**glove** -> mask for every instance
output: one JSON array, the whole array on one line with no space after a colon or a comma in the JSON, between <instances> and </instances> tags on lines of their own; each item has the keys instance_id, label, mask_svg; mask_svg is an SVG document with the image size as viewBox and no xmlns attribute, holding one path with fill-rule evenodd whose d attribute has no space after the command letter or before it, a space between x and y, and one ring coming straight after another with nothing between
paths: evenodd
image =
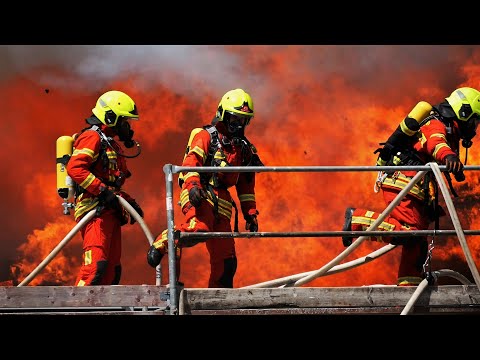
<instances>
[{"instance_id":1,"label":"glove","mask_svg":"<svg viewBox=\"0 0 480 360\"><path fill-rule=\"evenodd\" d=\"M142 209L138 204L136 201L130 201L129 203L142 218L144 217L144 213ZM130 223L133 225L136 221L136 220L131 214Z\"/></svg>"},{"instance_id":2,"label":"glove","mask_svg":"<svg viewBox=\"0 0 480 360\"><path fill-rule=\"evenodd\" d=\"M202 201L202 199L206 199L207 195L204 189L203 189L198 186L193 186L189 191L189 200L192 205L196 208L200 206Z\"/></svg>"},{"instance_id":3,"label":"glove","mask_svg":"<svg viewBox=\"0 0 480 360\"><path fill-rule=\"evenodd\" d=\"M147 256L147 260L148 264L154 268L158 266L160 263L164 255L157 249L152 245L148 251Z\"/></svg>"},{"instance_id":4,"label":"glove","mask_svg":"<svg viewBox=\"0 0 480 360\"><path fill-rule=\"evenodd\" d=\"M456 155L451 154L446 156L445 160L446 170L454 174L461 172L463 169L463 165L457 155Z\"/></svg>"},{"instance_id":5,"label":"glove","mask_svg":"<svg viewBox=\"0 0 480 360\"><path fill-rule=\"evenodd\" d=\"M99 195L98 196L99 202L103 205L110 208L114 209L119 207L120 206L119 201L115 193L106 187L101 187L101 190Z\"/></svg>"},{"instance_id":6,"label":"glove","mask_svg":"<svg viewBox=\"0 0 480 360\"><path fill-rule=\"evenodd\" d=\"M462 170L464 166L460 160L457 155L456 155L451 154L446 156L445 160L446 170L449 172L453 173L454 176L457 182L461 182L465 180L465 177Z\"/></svg>"},{"instance_id":7,"label":"glove","mask_svg":"<svg viewBox=\"0 0 480 360\"><path fill-rule=\"evenodd\" d=\"M249 215L245 218L246 222L246 224L245 229L250 231L251 232L258 232L258 224L257 215L255 214L251 215Z\"/></svg>"}]
</instances>

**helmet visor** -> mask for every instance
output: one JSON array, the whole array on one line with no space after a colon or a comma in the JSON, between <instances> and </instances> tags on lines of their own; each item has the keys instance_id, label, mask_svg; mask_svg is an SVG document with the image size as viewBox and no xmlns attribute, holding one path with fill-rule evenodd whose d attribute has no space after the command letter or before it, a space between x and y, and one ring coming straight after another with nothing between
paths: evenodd
<instances>
[{"instance_id":1,"label":"helmet visor","mask_svg":"<svg viewBox=\"0 0 480 360\"><path fill-rule=\"evenodd\" d=\"M229 124L230 126L235 127L242 128L248 125L252 117L252 116L241 114L236 113L228 111L226 111L225 114L227 116L224 116Z\"/></svg>"},{"instance_id":2,"label":"helmet visor","mask_svg":"<svg viewBox=\"0 0 480 360\"><path fill-rule=\"evenodd\" d=\"M118 123L124 120L138 120L138 116L134 117L133 117L118 115L115 112L111 110L110 110L105 113L105 119L108 125L113 126L114 126Z\"/></svg>"}]
</instances>

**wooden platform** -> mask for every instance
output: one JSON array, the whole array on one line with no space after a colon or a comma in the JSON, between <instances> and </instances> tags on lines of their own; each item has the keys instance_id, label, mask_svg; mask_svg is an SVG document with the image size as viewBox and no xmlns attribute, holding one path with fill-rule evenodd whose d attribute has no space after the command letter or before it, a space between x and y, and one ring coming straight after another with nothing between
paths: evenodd
<instances>
[{"instance_id":1,"label":"wooden platform","mask_svg":"<svg viewBox=\"0 0 480 360\"><path fill-rule=\"evenodd\" d=\"M324 287L320 288L306 287L284 288L232 289L178 288L178 315L250 315L341 314L400 314L414 294L416 287L377 286L356 287ZM116 315L170 315L170 289L166 286L144 285L118 285L116 286L93 286L83 287L61 286L46 286L0 287L0 315L9 314L89 314ZM441 286L430 286L424 289L413 306L410 314L480 314L480 292L476 285L445 285Z\"/></svg>"}]
</instances>

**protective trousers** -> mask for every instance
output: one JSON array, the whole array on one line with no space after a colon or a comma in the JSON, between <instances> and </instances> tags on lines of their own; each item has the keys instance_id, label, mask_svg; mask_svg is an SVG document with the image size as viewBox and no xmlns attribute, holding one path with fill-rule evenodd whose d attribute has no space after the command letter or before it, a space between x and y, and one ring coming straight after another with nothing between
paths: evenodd
<instances>
[{"instance_id":1,"label":"protective trousers","mask_svg":"<svg viewBox=\"0 0 480 360\"><path fill-rule=\"evenodd\" d=\"M213 238L206 240L206 246L210 259L210 272L208 288L233 288L233 281L237 266L237 262L234 238ZM185 222L180 225L179 230L183 232L232 232L230 219L222 215L215 216L212 206L208 202L203 202L199 209L189 205L184 208Z\"/></svg>"},{"instance_id":2,"label":"protective trousers","mask_svg":"<svg viewBox=\"0 0 480 360\"><path fill-rule=\"evenodd\" d=\"M402 250L398 272L397 281L397 285L402 286L417 285L423 280L423 264L425 263L428 251L428 243L426 237L394 237L386 235L384 236L370 236L369 240L402 245ZM400 231L423 230L428 229L429 223L428 217L424 215L424 206L422 202L407 196L403 198L400 202L384 220L376 230L381 231ZM373 224L380 215L380 213L358 208L353 212L351 231L364 231ZM387 207L396 197L399 192L389 189L382 189L383 194Z\"/></svg>"},{"instance_id":3,"label":"protective trousers","mask_svg":"<svg viewBox=\"0 0 480 360\"><path fill-rule=\"evenodd\" d=\"M82 263L74 286L105 285L118 285L121 275L121 266L120 262L121 254L121 228L120 221L114 210L104 210L99 217L95 217L82 228L81 233L83 240L83 246Z\"/></svg>"}]
</instances>

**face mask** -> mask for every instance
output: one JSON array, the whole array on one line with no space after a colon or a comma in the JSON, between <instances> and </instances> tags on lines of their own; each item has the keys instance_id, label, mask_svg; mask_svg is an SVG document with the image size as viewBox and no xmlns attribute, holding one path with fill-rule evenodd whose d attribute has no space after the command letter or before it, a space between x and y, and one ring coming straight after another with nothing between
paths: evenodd
<instances>
[{"instance_id":1,"label":"face mask","mask_svg":"<svg viewBox=\"0 0 480 360\"><path fill-rule=\"evenodd\" d=\"M129 122L125 120L121 120L117 125L116 127L119 139L123 142L125 147L127 148L131 148L136 144L133 140L133 136L134 132L135 131L131 130Z\"/></svg>"},{"instance_id":2,"label":"face mask","mask_svg":"<svg viewBox=\"0 0 480 360\"><path fill-rule=\"evenodd\" d=\"M462 140L462 146L466 148L467 148L471 147L473 143L471 140L475 137L476 133L476 130L479 123L479 118L475 115L465 122L464 121L460 121L458 122Z\"/></svg>"}]
</instances>

